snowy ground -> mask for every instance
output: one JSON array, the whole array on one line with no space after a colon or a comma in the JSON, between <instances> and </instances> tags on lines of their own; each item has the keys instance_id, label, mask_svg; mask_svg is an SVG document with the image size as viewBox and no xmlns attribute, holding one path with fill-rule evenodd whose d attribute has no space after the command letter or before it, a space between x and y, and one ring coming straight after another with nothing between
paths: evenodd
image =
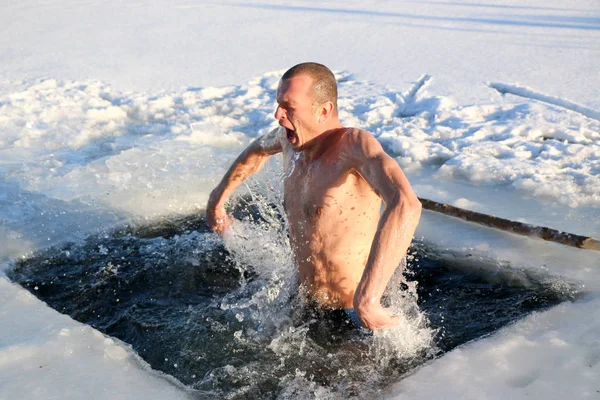
<instances>
[{"instance_id":1,"label":"snowy ground","mask_svg":"<svg viewBox=\"0 0 600 400\"><path fill-rule=\"evenodd\" d=\"M62 0L40 4L29 0L5 5L0 20L6 31L0 39L0 268L5 271L11 259L65 240L75 240L132 219L147 219L202 209L212 188L230 162L252 138L273 127L274 91L282 69L308 59L325 63L338 72L342 122L370 130L403 167L420 196L495 215L600 238L600 6L596 0L570 2L531 0L520 2L371 1L277 2L87 2ZM417 234L443 248L471 252L480 257L503 260L586 285L586 299L531 316L491 337L466 345L425 366L390 389L389 398L530 398L597 397L600 389L600 274L598 254L504 234L426 212ZM152 371L127 348L56 312L0 277L0 398L148 398L185 398L186 392L176 383Z\"/></svg>"}]
</instances>

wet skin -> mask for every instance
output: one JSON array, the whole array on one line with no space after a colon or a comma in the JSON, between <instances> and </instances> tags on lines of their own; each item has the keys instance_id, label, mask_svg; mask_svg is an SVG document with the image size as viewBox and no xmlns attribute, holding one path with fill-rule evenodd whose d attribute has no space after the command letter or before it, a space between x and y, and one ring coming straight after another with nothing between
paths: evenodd
<instances>
[{"instance_id":1,"label":"wet skin","mask_svg":"<svg viewBox=\"0 0 600 400\"><path fill-rule=\"evenodd\" d=\"M350 160L346 157L340 157L339 151L342 146L348 146L347 129L330 132L328 140L335 142L333 146L326 146L327 150L315 160L307 161L302 153L294 162L294 154L289 145L284 152L284 165L288 166L284 181L284 205L289 223L292 247L299 269L300 281L309 296L323 306L329 308L353 308L354 293L361 279L380 217L381 201L370 186L351 165Z\"/></svg>"},{"instance_id":2,"label":"wet skin","mask_svg":"<svg viewBox=\"0 0 600 400\"><path fill-rule=\"evenodd\" d=\"M397 163L386 154L377 140L367 132L356 129L342 127L332 102L326 102L316 107L311 92L312 78L303 75L280 82L277 96L278 104L275 115L281 127L254 141L235 161L221 182L211 194L207 207L207 222L216 232L224 233L231 222L224 209L224 202L240 183L261 168L271 155L283 152L284 170L284 204L289 223L292 248L299 270L300 282L309 297L325 308L355 308L362 325L369 329L377 329L397 324L397 319L381 306L380 300L388 282L407 250L419 220L421 205ZM382 201L386 204L384 212L380 213Z\"/></svg>"}]
</instances>

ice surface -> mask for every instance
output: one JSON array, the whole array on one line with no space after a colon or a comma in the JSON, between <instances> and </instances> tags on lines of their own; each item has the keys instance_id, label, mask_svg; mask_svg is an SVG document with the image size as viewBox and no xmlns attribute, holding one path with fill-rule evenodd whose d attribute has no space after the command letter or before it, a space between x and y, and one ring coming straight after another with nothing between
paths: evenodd
<instances>
[{"instance_id":1,"label":"ice surface","mask_svg":"<svg viewBox=\"0 0 600 400\"><path fill-rule=\"evenodd\" d=\"M211 189L241 148L258 135L273 127L274 93L281 70L308 58L327 64L339 73L341 118L345 124L370 130L403 167L420 196L503 217L600 238L600 123L594 118L600 108L600 47L600 11L596 1L454 2L438 1L302 2L291 5L278 1L260 4L237 2L78 2L65 0L42 3L27 0L4 5L0 20L5 32L0 39L0 267L4 271L11 259L65 240L76 240L123 222L202 210ZM580 281L586 286L587 299L531 316L493 336L457 349L395 385L388 395L403 398L583 398L597 396L600 352L598 254L500 233L426 212L417 234L443 248L517 263L550 276ZM0 354L0 398L180 398L186 395L176 384L154 373L126 347L49 309L22 289L0 278ZM517 93L502 96L483 82Z\"/></svg>"},{"instance_id":2,"label":"ice surface","mask_svg":"<svg viewBox=\"0 0 600 400\"><path fill-rule=\"evenodd\" d=\"M494 1L346 1L325 0L316 4L312 1L290 2L279 0L250 3L233 0L192 2L176 0L166 5L162 1L131 2L122 0L81 2L70 0L42 3L26 0L5 5L2 20L5 33L0 40L0 76L9 79L29 79L41 77L76 80L97 79L115 84L124 90L165 89L173 90L192 85L202 87L238 84L267 71L278 70L310 58L356 74L360 79L397 86L427 73L436 77L436 93L457 97L461 104L479 103L491 97L484 82L519 83L553 96L569 99L596 110L600 109L597 68L598 43L598 5L596 0L583 0L567 3L558 0Z\"/></svg>"},{"instance_id":3,"label":"ice surface","mask_svg":"<svg viewBox=\"0 0 600 400\"><path fill-rule=\"evenodd\" d=\"M158 398L181 399L189 398L183 386L168 376L155 372L126 345L105 336L88 326L78 323L51 309L28 292L0 276L0 314L2 318L2 328L0 334L0 399L74 399L86 396L96 399L137 399Z\"/></svg>"},{"instance_id":4,"label":"ice surface","mask_svg":"<svg viewBox=\"0 0 600 400\"><path fill-rule=\"evenodd\" d=\"M390 392L390 398L403 399L508 399L540 398L555 399L570 397L580 399L596 397L598 393L598 378L600 374L600 322L599 301L598 298L574 304L564 303L544 313L537 313L489 338L455 350L436 362L422 368L414 375L395 385Z\"/></svg>"}]
</instances>

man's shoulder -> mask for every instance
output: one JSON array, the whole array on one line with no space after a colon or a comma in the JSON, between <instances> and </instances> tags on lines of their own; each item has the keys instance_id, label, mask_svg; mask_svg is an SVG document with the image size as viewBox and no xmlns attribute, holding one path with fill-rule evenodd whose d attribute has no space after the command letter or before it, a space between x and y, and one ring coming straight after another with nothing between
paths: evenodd
<instances>
[{"instance_id":1,"label":"man's shoulder","mask_svg":"<svg viewBox=\"0 0 600 400\"><path fill-rule=\"evenodd\" d=\"M379 143L373 134L365 130L358 128L346 128L347 142L350 150L359 150L364 149L365 146L378 146Z\"/></svg>"},{"instance_id":2,"label":"man's shoulder","mask_svg":"<svg viewBox=\"0 0 600 400\"><path fill-rule=\"evenodd\" d=\"M346 134L350 141L352 143L365 141L376 140L373 134L365 130L359 128L351 127L346 127Z\"/></svg>"},{"instance_id":3,"label":"man's shoulder","mask_svg":"<svg viewBox=\"0 0 600 400\"><path fill-rule=\"evenodd\" d=\"M284 149L286 141L283 140L285 136L285 129L281 127L276 127L268 133L263 135L257 139L257 143L262 149L268 153L274 153L282 151Z\"/></svg>"},{"instance_id":4,"label":"man's shoulder","mask_svg":"<svg viewBox=\"0 0 600 400\"><path fill-rule=\"evenodd\" d=\"M339 151L345 153L348 158L353 163L361 163L369 160L374 157L379 157L385 155L385 152L379 141L377 140L373 134L365 130L358 128L347 128L346 135L345 146Z\"/></svg>"}]
</instances>

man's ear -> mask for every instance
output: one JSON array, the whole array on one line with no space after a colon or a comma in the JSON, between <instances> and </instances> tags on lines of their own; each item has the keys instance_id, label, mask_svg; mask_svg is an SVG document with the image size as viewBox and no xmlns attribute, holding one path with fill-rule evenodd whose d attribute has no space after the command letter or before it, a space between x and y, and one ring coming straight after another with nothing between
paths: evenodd
<instances>
[{"instance_id":1,"label":"man's ear","mask_svg":"<svg viewBox=\"0 0 600 400\"><path fill-rule=\"evenodd\" d=\"M320 109L319 116L319 120L320 122L324 122L328 120L331 115L332 115L334 110L334 106L332 102L330 101L325 101L325 102L321 104Z\"/></svg>"}]
</instances>

